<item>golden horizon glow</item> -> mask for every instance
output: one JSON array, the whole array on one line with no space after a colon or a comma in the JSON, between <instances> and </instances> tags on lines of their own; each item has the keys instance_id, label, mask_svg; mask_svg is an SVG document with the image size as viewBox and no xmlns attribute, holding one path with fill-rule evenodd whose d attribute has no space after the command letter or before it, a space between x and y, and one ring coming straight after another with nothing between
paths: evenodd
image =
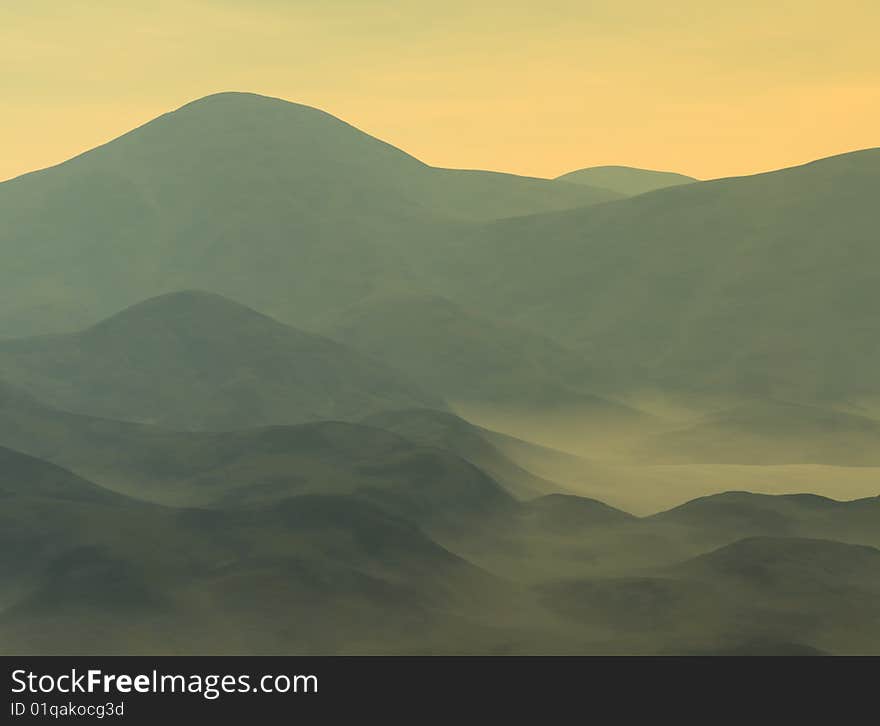
<instances>
[{"instance_id":1,"label":"golden horizon glow","mask_svg":"<svg viewBox=\"0 0 880 726\"><path fill-rule=\"evenodd\" d=\"M0 61L3 107L0 117L0 180L58 163L196 98L224 90L251 91L316 106L436 166L488 169L551 177L585 166L620 164L680 172L703 178L755 173L880 144L880 55L875 48L880 6L866 0L783 0L770 7L754 0L708 7L704 0L614 2L488 0L475 7L463 0L370 3L365 0L286 2L282 0L135 0L130 2L13 0L0 6Z\"/></svg>"}]
</instances>

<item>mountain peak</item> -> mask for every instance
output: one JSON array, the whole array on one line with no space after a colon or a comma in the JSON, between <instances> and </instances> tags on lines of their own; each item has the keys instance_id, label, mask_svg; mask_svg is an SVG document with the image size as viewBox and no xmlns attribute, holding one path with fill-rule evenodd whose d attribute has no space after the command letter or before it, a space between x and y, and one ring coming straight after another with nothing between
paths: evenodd
<instances>
[{"instance_id":1,"label":"mountain peak","mask_svg":"<svg viewBox=\"0 0 880 726\"><path fill-rule=\"evenodd\" d=\"M256 321L262 321L267 324L282 327L282 324L240 303L215 293L193 289L167 293L138 302L91 327L88 331L94 334L122 331L128 336L132 328L159 323L194 326L207 325L215 321L228 325L233 324L237 321L249 323Z\"/></svg>"},{"instance_id":2,"label":"mountain peak","mask_svg":"<svg viewBox=\"0 0 880 726\"><path fill-rule=\"evenodd\" d=\"M277 97L243 91L223 91L204 96L188 102L171 112L172 114L184 112L207 111L211 112L222 109L226 111L237 108L242 110L249 109L255 110L275 108L282 108L290 111L299 110L311 112L333 118L332 115L314 107L290 101Z\"/></svg>"}]
</instances>

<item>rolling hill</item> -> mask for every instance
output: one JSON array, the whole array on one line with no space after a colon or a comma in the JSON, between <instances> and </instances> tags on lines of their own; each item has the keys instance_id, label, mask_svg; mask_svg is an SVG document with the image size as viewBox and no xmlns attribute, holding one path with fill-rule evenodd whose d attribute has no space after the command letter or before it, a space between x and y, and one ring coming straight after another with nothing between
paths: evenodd
<instances>
[{"instance_id":1,"label":"rolling hill","mask_svg":"<svg viewBox=\"0 0 880 726\"><path fill-rule=\"evenodd\" d=\"M634 576L555 581L538 587L545 605L582 626L605 629L607 653L800 654L828 653L873 654L880 645L880 619L876 616L880 597L880 551L874 548L821 540L769 537L740 540L673 566Z\"/></svg>"},{"instance_id":2,"label":"rolling hill","mask_svg":"<svg viewBox=\"0 0 880 726\"><path fill-rule=\"evenodd\" d=\"M745 402L745 403L704 417L694 424L648 438L639 444L637 454L645 460L662 463L778 464L818 464L860 466L880 466L880 421L861 415L812 406L774 401Z\"/></svg>"},{"instance_id":3,"label":"rolling hill","mask_svg":"<svg viewBox=\"0 0 880 726\"><path fill-rule=\"evenodd\" d=\"M517 489L521 479L496 480L458 454L458 446L407 438L379 427L330 421L223 432L182 432L58 411L22 396L7 386L0 386L0 444L64 467L106 488L134 498L170 506L228 507L247 508L275 503L294 496L310 495L331 496L354 495L424 525L451 526L515 506L515 501L504 488ZM540 481L493 451L492 472Z\"/></svg>"},{"instance_id":4,"label":"rolling hill","mask_svg":"<svg viewBox=\"0 0 880 726\"><path fill-rule=\"evenodd\" d=\"M313 424L254 432L245 448L252 454L286 451L300 462L328 457L312 486L275 490L275 496L230 497L207 509L161 506L114 493L49 463L0 448L0 536L4 545L0 554L0 639L5 653L96 653L146 653L520 653L797 652L872 653L880 646L877 610L880 588L878 550L868 546L792 536L741 537L754 520L730 511L744 506L781 512L803 530L848 531L855 539L877 533L877 502L835 502L815 497L758 497L736 494L691 503L662 517L639 519L592 500L554 495L519 504L476 509L437 541L413 523L412 495L434 487L442 495L427 506L433 514L471 488L455 470L442 482L389 480L359 489L336 485L357 478L341 459L365 457L384 439L404 449L415 445L386 432L341 424ZM514 568L520 583L532 583L531 592L486 570L488 564ZM215 448L229 450L233 434L171 434L186 439L224 437ZM683 529L713 534L722 543L712 549L707 538L682 540ZM244 468L235 477L249 495L260 494ZM360 453L355 455L347 428L360 431ZM377 454L384 463L393 459L380 446ZM384 501L376 492L404 494ZM191 458L169 466L196 465ZM377 476L361 468L361 478Z\"/></svg>"},{"instance_id":5,"label":"rolling hill","mask_svg":"<svg viewBox=\"0 0 880 726\"><path fill-rule=\"evenodd\" d=\"M505 487L509 491L520 498L527 499L564 490L563 486L536 475L516 462L508 452L511 444L501 435L476 426L453 414L441 411L420 409L382 413L365 418L362 423L396 433L416 443L449 451L472 463ZM528 446L527 442L519 442L524 446Z\"/></svg>"},{"instance_id":6,"label":"rolling hill","mask_svg":"<svg viewBox=\"0 0 880 726\"><path fill-rule=\"evenodd\" d=\"M384 648L441 648L445 636L463 644L473 637L486 648L502 638L480 620L479 612L511 592L509 587L438 546L413 525L357 497L301 496L259 508L214 510L177 509L151 505L108 492L45 462L0 448L0 482L4 503L0 516L2 586L0 590L0 639L4 653L250 653L371 652ZM235 620L236 629L222 626Z\"/></svg>"},{"instance_id":7,"label":"rolling hill","mask_svg":"<svg viewBox=\"0 0 880 726\"><path fill-rule=\"evenodd\" d=\"M578 170L559 176L556 180L603 188L628 196L633 196L664 188L697 182L695 178L675 173L651 170L622 166L597 166Z\"/></svg>"},{"instance_id":8,"label":"rolling hill","mask_svg":"<svg viewBox=\"0 0 880 726\"><path fill-rule=\"evenodd\" d=\"M857 544L880 545L880 532L875 528L880 515L880 496L848 501L840 501L812 494L782 495L763 495L746 492L727 492L696 499L643 520L648 525L672 526L678 531L678 535L695 542L721 544L748 537L767 537L780 536L835 540Z\"/></svg>"},{"instance_id":9,"label":"rolling hill","mask_svg":"<svg viewBox=\"0 0 880 726\"><path fill-rule=\"evenodd\" d=\"M0 341L0 378L26 391L51 407L108 418L160 424L170 428L219 430L327 419L356 419L378 411L418 406L444 407L441 399L424 392L394 369L331 340L293 329L243 306L213 294L184 291L144 301L79 333Z\"/></svg>"},{"instance_id":10,"label":"rolling hill","mask_svg":"<svg viewBox=\"0 0 880 726\"><path fill-rule=\"evenodd\" d=\"M412 293L382 296L364 301L322 328L322 333L389 363L437 395L449 400L506 402L511 404L536 405L573 404L578 397L589 398L588 394L578 388L588 385L590 378L589 365L583 358L545 337L466 310L447 299L433 295Z\"/></svg>"},{"instance_id":11,"label":"rolling hill","mask_svg":"<svg viewBox=\"0 0 880 726\"><path fill-rule=\"evenodd\" d=\"M875 201L880 179L880 149L868 149L770 173L684 185L585 209L494 222L460 243L457 273L448 275L445 294L490 316L504 316L512 323L539 331L580 352L596 370L614 372L632 388L654 387L768 397L799 403L856 400L880 395L877 375L880 353L869 331L876 329L880 298L880 253L876 244Z\"/></svg>"}]
</instances>

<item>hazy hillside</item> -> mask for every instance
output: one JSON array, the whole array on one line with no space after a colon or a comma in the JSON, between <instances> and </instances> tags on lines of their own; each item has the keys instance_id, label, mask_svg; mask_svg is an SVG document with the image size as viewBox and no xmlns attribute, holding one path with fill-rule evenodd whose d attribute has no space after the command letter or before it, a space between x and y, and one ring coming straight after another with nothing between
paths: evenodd
<instances>
[{"instance_id":1,"label":"hazy hillside","mask_svg":"<svg viewBox=\"0 0 880 726\"><path fill-rule=\"evenodd\" d=\"M663 188L692 183L699 180L692 177L670 172L666 172L622 166L597 166L578 170L559 176L557 180L603 188L629 196L633 196Z\"/></svg>"},{"instance_id":2,"label":"hazy hillside","mask_svg":"<svg viewBox=\"0 0 880 726\"><path fill-rule=\"evenodd\" d=\"M639 444L636 453L648 461L670 463L777 464L822 464L860 466L880 466L880 421L864 416L810 406L773 401L750 402L706 416L694 424L649 438Z\"/></svg>"},{"instance_id":3,"label":"hazy hillside","mask_svg":"<svg viewBox=\"0 0 880 726\"><path fill-rule=\"evenodd\" d=\"M495 433L475 426L463 419L447 412L420 409L377 414L366 418L363 422L368 425L397 433L414 442L450 451L469 461L492 477L509 491L522 498L529 498L560 491L564 486L540 477L516 463L507 452L509 446L506 441L499 445L498 441L501 437ZM525 442L521 442L524 447L529 445Z\"/></svg>"},{"instance_id":4,"label":"hazy hillside","mask_svg":"<svg viewBox=\"0 0 880 726\"><path fill-rule=\"evenodd\" d=\"M5 652L47 653L106 653L455 653L625 653L753 651L876 653L880 643L880 554L869 546L795 537L743 538L751 522L726 516L728 503L779 511L806 533L816 527L848 529L858 542L853 516L862 522L861 536L877 536L877 502L834 502L817 498L719 497L715 510L698 501L680 508L689 515L638 519L593 500L555 495L516 505L476 508L466 494L480 490L479 477L464 481L459 473L428 483L419 469L414 480L343 492L333 481L374 475L364 467L345 470L342 460L377 455L390 472L393 457L376 442L383 437L400 448L413 445L386 432L343 424L319 424L246 433L250 455L290 452L288 472L305 472L325 455L324 471L314 479L337 493L259 497L260 487L243 487L246 499L228 498L210 510L157 506L112 493L45 462L0 448L0 488L3 492L0 603L0 637ZM431 490L442 499L426 500L429 513L444 511L443 502L458 501L457 528L441 527L433 540L412 522L421 512L399 504ZM182 440L203 438L203 450L229 451L240 434L174 434ZM169 466L197 465L191 453ZM215 486L205 478L196 488ZM383 491L405 498L375 496Z\"/></svg>"},{"instance_id":5,"label":"hazy hillside","mask_svg":"<svg viewBox=\"0 0 880 726\"><path fill-rule=\"evenodd\" d=\"M590 405L592 397L586 391L591 383L590 364L581 356L539 334L479 315L438 296L411 293L383 296L365 301L340 315L322 330L330 336L391 364L440 397L460 401L486 401L535 406ZM595 406L610 407L609 403L596 400Z\"/></svg>"},{"instance_id":6,"label":"hazy hillside","mask_svg":"<svg viewBox=\"0 0 880 726\"><path fill-rule=\"evenodd\" d=\"M602 627L608 635L607 653L720 653L800 655L828 652L859 654L874 653L880 645L880 621L876 613L880 595L880 551L873 548L820 540L776 538L743 539L678 565L635 576L556 581L539 587L545 605L585 627Z\"/></svg>"},{"instance_id":7,"label":"hazy hillside","mask_svg":"<svg viewBox=\"0 0 880 726\"><path fill-rule=\"evenodd\" d=\"M776 172L676 187L588 209L503 221L488 226L477 239L464 239L457 274L449 279L449 293L491 315L503 315L517 324L536 329L578 349L593 366L614 372L634 386L652 384L708 391L731 391L770 396L797 402L861 397L880 393L877 375L880 352L868 331L876 329L880 298L880 250L876 243L876 191L880 185L880 149L847 154Z\"/></svg>"},{"instance_id":8,"label":"hazy hillside","mask_svg":"<svg viewBox=\"0 0 880 726\"><path fill-rule=\"evenodd\" d=\"M621 167L595 167L548 180L488 172L433 168L317 109L251 94L223 93L196 101L68 162L0 184L0 651L6 653L614 653L880 653L880 248L877 227L880 149L868 149L766 174L701 182L680 175Z\"/></svg>"},{"instance_id":9,"label":"hazy hillside","mask_svg":"<svg viewBox=\"0 0 880 726\"><path fill-rule=\"evenodd\" d=\"M516 491L527 484L552 492L554 485L522 470L485 443L483 455L471 459L489 463L488 474L468 461L467 453L478 450L478 433L463 434L470 446L460 446L455 442L405 437L380 427L329 421L226 432L183 432L68 413L5 395L0 385L0 444L61 465L103 486L136 498L168 505L199 506L256 506L306 494L325 495L357 495L423 523L451 524L514 506L514 501L505 489Z\"/></svg>"},{"instance_id":10,"label":"hazy hillside","mask_svg":"<svg viewBox=\"0 0 880 726\"><path fill-rule=\"evenodd\" d=\"M339 343L289 327L220 296L198 292L169 294L142 302L80 333L0 341L0 377L56 408L110 418L161 424L172 428L217 430L325 419L356 419L378 411L417 406L443 407L442 400L409 383L401 373Z\"/></svg>"},{"instance_id":11,"label":"hazy hillside","mask_svg":"<svg viewBox=\"0 0 880 726\"><path fill-rule=\"evenodd\" d=\"M230 296L295 324L348 304L413 274L412 262L442 239L457 235L462 222L576 207L615 198L615 193L559 182L486 172L435 169L321 111L309 107L247 93L224 93L200 99L61 165L0 184L0 251L6 261L0 273L0 336L60 332L82 327L144 298L179 289L200 288Z\"/></svg>"},{"instance_id":12,"label":"hazy hillside","mask_svg":"<svg viewBox=\"0 0 880 726\"><path fill-rule=\"evenodd\" d=\"M686 533L687 540L703 545L707 542L717 544L745 537L760 537L783 536L830 539L880 546L880 531L876 527L880 512L880 496L849 501L839 501L811 494L771 496L742 492L728 492L694 500L643 520L654 525L673 526Z\"/></svg>"},{"instance_id":13,"label":"hazy hillside","mask_svg":"<svg viewBox=\"0 0 880 726\"><path fill-rule=\"evenodd\" d=\"M0 590L0 639L4 653L256 653L301 653L442 647L444 637L490 649L498 636L478 620L480 610L491 611L496 593L509 596L509 588L438 546L412 525L358 499L342 497L300 497L250 511L177 510L148 505L116 495L100 494L100 489L47 464L1 449L4 506L0 512L2 586ZM70 492L45 488L49 479ZM222 627L233 619L237 628ZM14 477L15 491L7 490Z\"/></svg>"}]
</instances>

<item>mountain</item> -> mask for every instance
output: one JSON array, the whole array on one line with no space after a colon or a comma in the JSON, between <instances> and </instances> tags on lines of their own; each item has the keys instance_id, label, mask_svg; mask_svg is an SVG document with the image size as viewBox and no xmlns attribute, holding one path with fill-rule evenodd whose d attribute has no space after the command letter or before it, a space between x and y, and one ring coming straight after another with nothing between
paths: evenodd
<instances>
[{"instance_id":1,"label":"mountain","mask_svg":"<svg viewBox=\"0 0 880 726\"><path fill-rule=\"evenodd\" d=\"M4 447L0 446L0 495L7 504L19 498L38 499L56 499L61 501L104 504L116 502L122 498L58 466Z\"/></svg>"},{"instance_id":2,"label":"mountain","mask_svg":"<svg viewBox=\"0 0 880 726\"><path fill-rule=\"evenodd\" d=\"M456 256L461 262L440 292L489 316L504 316L513 324L537 330L580 352L596 370L614 372L632 388L653 387L767 397L798 403L859 400L880 394L877 375L880 353L868 331L876 329L880 298L880 250L876 243L875 191L880 183L880 149L868 149L766 174L685 185L579 210L498 221L461 240Z\"/></svg>"},{"instance_id":3,"label":"mountain","mask_svg":"<svg viewBox=\"0 0 880 726\"><path fill-rule=\"evenodd\" d=\"M507 443L502 436L494 432L478 427L451 413L426 409L418 409L377 414L363 419L364 424L396 433L421 445L434 447L449 451L472 463L505 487L508 491L521 498L526 499L559 491L565 487L536 475L518 464L506 451Z\"/></svg>"},{"instance_id":4,"label":"mountain","mask_svg":"<svg viewBox=\"0 0 880 726\"><path fill-rule=\"evenodd\" d=\"M637 453L645 460L664 463L784 464L818 464L860 466L880 466L880 421L861 415L812 406L775 401L758 401L745 403L709 415L686 427L650 437L639 444Z\"/></svg>"},{"instance_id":5,"label":"mountain","mask_svg":"<svg viewBox=\"0 0 880 726\"><path fill-rule=\"evenodd\" d=\"M52 465L0 448L0 482L4 503L0 516L0 573L0 636L6 653L277 653L380 652L391 649L450 649L443 641L451 637L459 650L468 642L490 650L505 637L479 621L480 610L491 610L499 598L510 597L511 588L440 547L411 523L353 496L303 496L252 509L201 510L160 507L109 493ZM232 620L238 624L233 630L222 625Z\"/></svg>"},{"instance_id":6,"label":"mountain","mask_svg":"<svg viewBox=\"0 0 880 726\"><path fill-rule=\"evenodd\" d=\"M870 589L880 596L880 550L873 547L813 539L757 537L741 540L677 566L676 571L694 577L720 579L735 582L737 587L766 591L772 589L787 598L814 593L819 582L830 590L856 585Z\"/></svg>"},{"instance_id":7,"label":"mountain","mask_svg":"<svg viewBox=\"0 0 880 726\"><path fill-rule=\"evenodd\" d=\"M597 166L578 170L559 176L556 180L603 188L628 196L633 196L664 188L697 182L695 178L675 173L658 171L622 166Z\"/></svg>"},{"instance_id":8,"label":"mountain","mask_svg":"<svg viewBox=\"0 0 880 726\"><path fill-rule=\"evenodd\" d=\"M223 497L208 509L151 504L109 491L50 463L0 448L0 486L5 504L0 511L0 637L7 652L91 654L98 642L101 653L591 653L784 652L875 653L880 646L876 609L880 592L880 552L869 546L794 537L737 538L736 526L699 502L692 503L688 526L716 532L723 544L707 552L707 541L681 548L681 523L639 519L592 500L554 495L515 505L474 509L438 539L414 523L421 513L468 508L468 492L480 492L479 476L464 477L461 465L430 481L424 475L444 469L435 463L395 469L382 441L405 452L434 453L379 429L325 423L253 431L232 459L246 451L252 460L229 477L246 497ZM853 517L862 517L861 534L878 532L876 502L834 502L808 497L768 497L755 500L808 521L819 516L858 537ZM157 438L201 439L220 463L241 434L162 433L143 426L96 420L95 424L150 431ZM313 480L267 492L253 477L260 452L288 473L316 474ZM199 467L198 449L190 449L177 460L165 456L169 468ZM380 474L368 465L372 451L387 468ZM218 490L218 483L203 477L193 488ZM347 487L359 476L370 486Z\"/></svg>"},{"instance_id":9,"label":"mountain","mask_svg":"<svg viewBox=\"0 0 880 726\"><path fill-rule=\"evenodd\" d=\"M780 495L764 495L745 492L727 492L696 499L664 512L659 513L643 520L649 526L672 526L676 531L676 536L696 542L719 544L749 537L781 536L837 540L847 542L880 546L880 533L876 528L880 513L880 496L848 501L839 501L812 494Z\"/></svg>"},{"instance_id":10,"label":"mountain","mask_svg":"<svg viewBox=\"0 0 880 726\"><path fill-rule=\"evenodd\" d=\"M880 625L876 616L880 595L880 552L876 548L819 540L769 537L740 540L681 563L636 576L559 580L536 588L544 604L573 622L606 632L606 653L813 654L820 652L859 654L874 653L880 645Z\"/></svg>"},{"instance_id":11,"label":"mountain","mask_svg":"<svg viewBox=\"0 0 880 726\"><path fill-rule=\"evenodd\" d=\"M467 222L581 206L615 198L615 193L553 181L488 172L436 169L318 109L247 93L222 93L197 100L60 165L0 183L0 251L6 261L0 274L0 337L79 329L141 299L180 289L205 289L237 299L288 322L302 324L334 307L341 309L395 281L418 279L415 262L432 253L440 239L456 236Z\"/></svg>"},{"instance_id":12,"label":"mountain","mask_svg":"<svg viewBox=\"0 0 880 726\"><path fill-rule=\"evenodd\" d=\"M520 478L497 481L457 454L455 450L410 439L377 427L331 421L224 432L182 432L53 410L37 402L4 395L6 388L0 385L0 444L58 464L100 485L132 497L171 506L228 507L245 508L272 504L294 496L313 495L330 496L353 495L425 525L449 526L513 507L515 503L502 485L515 490ZM495 452L493 472L526 478L530 476Z\"/></svg>"},{"instance_id":13,"label":"mountain","mask_svg":"<svg viewBox=\"0 0 880 726\"><path fill-rule=\"evenodd\" d=\"M289 327L220 296L201 292L180 292L143 301L79 333L0 341L0 377L53 407L108 418L155 423L178 429L231 429L323 419L355 419L378 411L415 406L444 407L441 399L424 392L398 372L339 343Z\"/></svg>"},{"instance_id":14,"label":"mountain","mask_svg":"<svg viewBox=\"0 0 880 726\"><path fill-rule=\"evenodd\" d=\"M538 406L576 405L580 401L586 406L591 403L602 408L613 408L612 404L589 394L590 366L582 357L540 334L485 317L436 295L412 293L382 296L363 301L322 329L327 335L389 363L438 396L457 401L485 401Z\"/></svg>"}]
</instances>

